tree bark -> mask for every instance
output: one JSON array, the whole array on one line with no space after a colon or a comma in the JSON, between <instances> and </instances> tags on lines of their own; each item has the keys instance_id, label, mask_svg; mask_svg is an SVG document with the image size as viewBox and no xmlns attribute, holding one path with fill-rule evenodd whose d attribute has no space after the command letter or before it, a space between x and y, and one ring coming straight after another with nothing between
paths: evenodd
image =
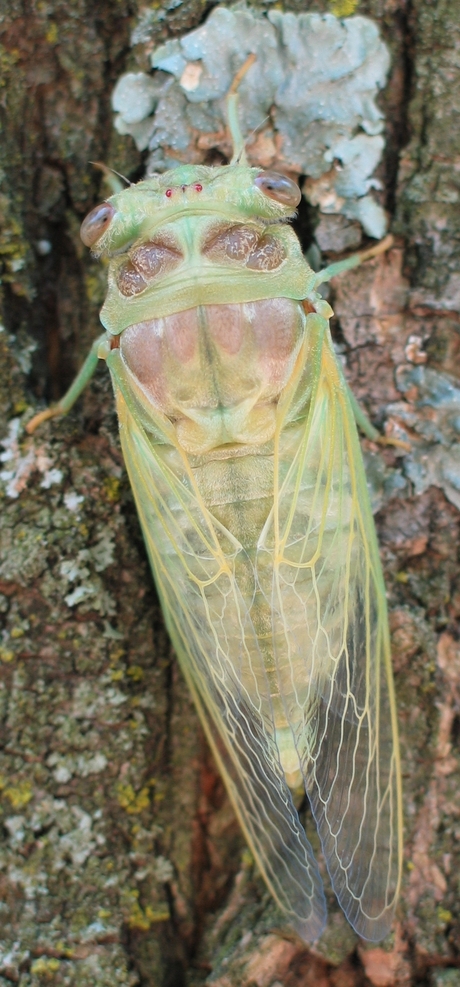
<instances>
[{"instance_id":1,"label":"tree bark","mask_svg":"<svg viewBox=\"0 0 460 987\"><path fill-rule=\"evenodd\" d=\"M3 141L0 248L3 265L0 400L6 451L0 531L1 692L0 799L4 838L0 852L1 924L0 985L195 987L207 980L214 987L417 985L452 987L460 982L460 793L459 512L460 468L452 437L460 419L460 404L450 375L459 375L460 332L459 211L460 109L460 9L455 0L369 0L356 11L376 19L392 51L392 72L384 97L388 121L386 157L381 176L396 238L394 250L334 286L335 331L353 390L378 426L389 420L396 435L404 428L414 446L405 468L401 450L364 445L372 484L381 505L377 521L388 589L403 760L406 868L394 935L378 947L358 941L330 896L330 924L320 943L310 950L283 927L251 861L200 728L163 625L120 452L109 381L101 371L71 414L28 438L12 423L40 399L55 400L69 383L98 332L106 276L87 257L77 235L81 219L100 198L100 176L87 162L100 160L135 179L142 175L141 155L111 127L110 93L122 70L146 68L128 40L138 7L120 0L4 4L1 32ZM156 9L156 43L198 25L208 7L202 0L162 1ZM436 397L424 401L427 368ZM285 4L285 9L305 11L301 2Z\"/></svg>"}]
</instances>

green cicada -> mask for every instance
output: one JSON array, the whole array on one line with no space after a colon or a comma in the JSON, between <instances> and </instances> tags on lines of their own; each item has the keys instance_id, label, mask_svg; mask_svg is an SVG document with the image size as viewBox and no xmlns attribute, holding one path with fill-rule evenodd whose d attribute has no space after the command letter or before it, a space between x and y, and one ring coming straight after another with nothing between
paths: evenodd
<instances>
[{"instance_id":1,"label":"green cicada","mask_svg":"<svg viewBox=\"0 0 460 987\"><path fill-rule=\"evenodd\" d=\"M210 744L251 851L280 910L306 941L318 939L327 920L320 872L292 800L300 782L304 784L335 893L352 927L369 941L383 938L391 926L400 881L402 837L400 771L385 592L356 423L373 439L378 435L357 407L333 350L328 321L333 311L317 292L319 284L380 251L381 246L316 273L307 265L290 223L300 199L299 187L289 178L248 166L238 128L235 95L227 101L235 154L228 167L182 166L122 190L92 211L82 225L82 239L96 255L111 258L107 297L100 316L106 331L94 344L78 377L59 405L34 417L29 432L46 417L68 412L102 358L112 375L124 456L167 626Z\"/></svg>"}]
</instances>

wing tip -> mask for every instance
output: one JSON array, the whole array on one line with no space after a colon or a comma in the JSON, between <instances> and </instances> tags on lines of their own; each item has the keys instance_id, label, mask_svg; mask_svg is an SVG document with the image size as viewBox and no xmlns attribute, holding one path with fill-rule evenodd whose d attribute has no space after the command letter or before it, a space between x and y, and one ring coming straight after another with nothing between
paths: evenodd
<instances>
[{"instance_id":1,"label":"wing tip","mask_svg":"<svg viewBox=\"0 0 460 987\"><path fill-rule=\"evenodd\" d=\"M376 919L370 918L362 913L353 921L349 916L347 919L354 930L360 937L366 941L375 943L380 942L386 938L391 932L393 927L395 916L395 908L391 908Z\"/></svg>"},{"instance_id":2,"label":"wing tip","mask_svg":"<svg viewBox=\"0 0 460 987\"><path fill-rule=\"evenodd\" d=\"M324 901L324 909L315 913L307 919L301 919L297 916L294 918L289 915L289 924L295 931L303 941L310 945L314 944L320 939L326 928L328 919L327 909Z\"/></svg>"}]
</instances>

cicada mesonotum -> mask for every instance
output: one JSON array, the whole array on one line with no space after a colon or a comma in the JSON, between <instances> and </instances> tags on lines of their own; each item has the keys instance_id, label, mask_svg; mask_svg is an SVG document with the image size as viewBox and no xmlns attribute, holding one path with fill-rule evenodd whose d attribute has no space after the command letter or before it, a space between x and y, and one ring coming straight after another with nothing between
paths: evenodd
<instances>
[{"instance_id":1,"label":"cicada mesonotum","mask_svg":"<svg viewBox=\"0 0 460 987\"><path fill-rule=\"evenodd\" d=\"M321 283L380 251L381 246L316 273L307 265L290 223L301 194L291 179L248 166L237 129L235 97L229 97L229 115L236 154L228 167L181 166L118 192L90 213L82 227L82 238L97 256L110 257L108 294L100 316L106 332L97 340L71 389L56 407L34 417L30 431L46 417L67 412L88 382L99 359L105 359L113 380L123 452L168 629L211 747L246 838L269 889L287 919L308 942L320 936L326 921L325 899L318 867L291 795L304 784L335 893L348 920L360 935L374 941L384 937L391 925L401 877L401 798L397 730L384 585L356 424L374 439L377 435L352 397L334 352L328 322L333 311L316 290Z\"/></svg>"}]
</instances>

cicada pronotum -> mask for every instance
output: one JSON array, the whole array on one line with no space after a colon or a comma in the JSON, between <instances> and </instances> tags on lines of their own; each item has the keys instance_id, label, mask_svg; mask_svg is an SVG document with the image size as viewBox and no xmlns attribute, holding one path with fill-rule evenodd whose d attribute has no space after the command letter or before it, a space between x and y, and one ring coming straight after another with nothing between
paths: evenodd
<instances>
[{"instance_id":1,"label":"cicada pronotum","mask_svg":"<svg viewBox=\"0 0 460 987\"><path fill-rule=\"evenodd\" d=\"M292 179L248 166L238 126L235 94L227 99L234 155L230 165L217 167L183 165L120 191L91 212L82 225L82 238L96 256L110 257L108 294L100 316L106 332L95 342L75 382L57 406L34 417L30 432L46 417L67 412L90 379L100 358L107 362L114 386L123 452L167 626L209 742L248 843L269 888L289 923L309 942L318 938L326 922L325 898L318 867L295 808L293 793L304 784L335 893L349 922L360 935L373 941L383 938L391 926L400 879L402 840L400 770L385 591L357 429L375 439L377 434L354 402L335 354L329 330L330 306L318 293L319 284L384 249L385 244L316 273L307 265L290 224L301 195Z\"/></svg>"}]
</instances>

